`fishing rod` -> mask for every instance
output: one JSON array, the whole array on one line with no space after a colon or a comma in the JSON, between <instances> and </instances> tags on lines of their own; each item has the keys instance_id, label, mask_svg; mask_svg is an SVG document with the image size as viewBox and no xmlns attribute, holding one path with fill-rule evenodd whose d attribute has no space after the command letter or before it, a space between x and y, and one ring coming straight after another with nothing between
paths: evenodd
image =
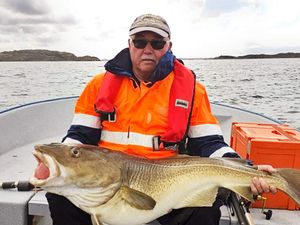
<instances>
[{"instance_id":1,"label":"fishing rod","mask_svg":"<svg viewBox=\"0 0 300 225\"><path fill-rule=\"evenodd\" d=\"M240 196L233 192L231 192L228 201L232 206L240 224L241 225L254 225L254 222L249 209L251 202L244 199L240 197ZM254 200L263 201L263 206L261 212L261 213L265 215L266 219L266 220L270 220L273 212L270 209L266 211L265 208L266 202L266 198L259 195L254 195L253 198Z\"/></svg>"},{"instance_id":2,"label":"fishing rod","mask_svg":"<svg viewBox=\"0 0 300 225\"><path fill-rule=\"evenodd\" d=\"M251 205L246 202L239 196L236 193L232 192L231 193L229 197L229 203L232 203L232 206L240 224L241 225L255 225L255 224L251 215L250 213L249 206Z\"/></svg>"},{"instance_id":3,"label":"fishing rod","mask_svg":"<svg viewBox=\"0 0 300 225\"><path fill-rule=\"evenodd\" d=\"M35 189L35 185L34 187L29 181L20 181L14 182L14 181L12 182L0 182L0 189L12 189L16 188L19 191L29 191Z\"/></svg>"}]
</instances>

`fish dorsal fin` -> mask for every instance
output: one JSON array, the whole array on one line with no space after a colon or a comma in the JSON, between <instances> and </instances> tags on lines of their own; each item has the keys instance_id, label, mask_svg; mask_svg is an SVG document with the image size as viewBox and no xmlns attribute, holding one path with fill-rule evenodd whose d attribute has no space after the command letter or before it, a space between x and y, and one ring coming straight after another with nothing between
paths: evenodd
<instances>
[{"instance_id":1,"label":"fish dorsal fin","mask_svg":"<svg viewBox=\"0 0 300 225\"><path fill-rule=\"evenodd\" d=\"M211 187L204 190L198 190L194 193L187 194L186 198L177 205L176 205L175 209L179 208L190 207L210 207L215 201L218 191L218 187L216 186L211 186Z\"/></svg>"},{"instance_id":2,"label":"fish dorsal fin","mask_svg":"<svg viewBox=\"0 0 300 225\"><path fill-rule=\"evenodd\" d=\"M156 204L156 201L151 197L137 190L131 188L127 186L124 185L120 187L119 194L122 200L123 200L131 206L137 209L144 210L150 210L154 208Z\"/></svg>"},{"instance_id":3,"label":"fish dorsal fin","mask_svg":"<svg viewBox=\"0 0 300 225\"><path fill-rule=\"evenodd\" d=\"M216 159L221 160L223 161L223 165L226 166L226 165L228 166L239 167L243 166L241 167L247 168L251 170L256 170L259 168L255 165L251 165L251 161L239 158L227 158L223 157L225 158L218 158Z\"/></svg>"},{"instance_id":4,"label":"fish dorsal fin","mask_svg":"<svg viewBox=\"0 0 300 225\"><path fill-rule=\"evenodd\" d=\"M250 162L251 162L251 161L239 158L218 158L221 159L223 161L225 162L223 163L234 164L243 166L252 167L252 166L248 163ZM257 168L255 167L253 167L253 168Z\"/></svg>"}]
</instances>

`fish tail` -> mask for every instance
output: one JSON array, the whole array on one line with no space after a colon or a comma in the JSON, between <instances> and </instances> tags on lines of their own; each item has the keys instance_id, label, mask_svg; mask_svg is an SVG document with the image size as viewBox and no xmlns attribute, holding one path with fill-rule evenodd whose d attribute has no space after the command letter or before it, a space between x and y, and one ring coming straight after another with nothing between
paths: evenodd
<instances>
[{"instance_id":1,"label":"fish tail","mask_svg":"<svg viewBox=\"0 0 300 225\"><path fill-rule=\"evenodd\" d=\"M280 168L282 169L278 169L278 172L281 177L284 178L287 183L288 183L287 186L286 190L282 190L285 192L291 197L295 200L295 201L300 207L300 170L284 168Z\"/></svg>"}]
</instances>

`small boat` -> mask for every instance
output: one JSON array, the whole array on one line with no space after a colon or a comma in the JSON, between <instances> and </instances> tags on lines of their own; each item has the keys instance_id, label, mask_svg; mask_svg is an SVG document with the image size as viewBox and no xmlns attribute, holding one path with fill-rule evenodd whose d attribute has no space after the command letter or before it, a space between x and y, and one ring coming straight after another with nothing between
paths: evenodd
<instances>
[{"instance_id":1,"label":"small boat","mask_svg":"<svg viewBox=\"0 0 300 225\"><path fill-rule=\"evenodd\" d=\"M0 112L0 182L16 181L15 182L28 180L37 165L35 159L32 155L34 145L43 143L60 142L62 138L65 134L73 118L73 109L77 97L67 97L31 103L6 110ZM33 220L36 225L51 224L51 220L47 202L43 191L19 191L15 189L4 190L0 188L0 225L31 225ZM219 119L226 143L229 143L231 132L232 122L239 122L273 123L279 123L279 122L260 114L230 106L218 104L212 104L212 108L214 115ZM273 216L270 220L266 220L265 215L258 209L251 209L251 214L253 219L253 223L247 223L250 224L263 225L267 224L278 225L282 225L286 224L293 225L300 224L300 211L278 210L273 210ZM239 224L247 224L239 221L235 207L233 211L230 206L221 206L222 212L220 225ZM151 225L158 224L152 221ZM21 183L22 182L11 185L14 186Z\"/></svg>"}]
</instances>

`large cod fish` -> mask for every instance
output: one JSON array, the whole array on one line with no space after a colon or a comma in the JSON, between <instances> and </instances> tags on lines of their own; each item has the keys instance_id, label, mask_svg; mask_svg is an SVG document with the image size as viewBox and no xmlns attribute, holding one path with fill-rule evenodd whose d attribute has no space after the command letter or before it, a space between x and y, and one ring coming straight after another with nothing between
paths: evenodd
<instances>
[{"instance_id":1,"label":"large cod fish","mask_svg":"<svg viewBox=\"0 0 300 225\"><path fill-rule=\"evenodd\" d=\"M40 187L50 192L65 196L75 205L90 214L94 225L108 224L113 225L138 225L150 222L174 209L186 207L211 206L215 199L220 186L231 190L251 201L250 181L254 177L264 177L268 183L283 191L300 204L300 170L290 169L278 169L278 172L272 175L258 170L254 167L248 166L243 160L219 158L204 158L181 155L165 159L153 160L131 156L119 152L88 145L68 145L55 143L35 146L34 154L38 161L38 166L30 180L33 185Z\"/></svg>"}]
</instances>

